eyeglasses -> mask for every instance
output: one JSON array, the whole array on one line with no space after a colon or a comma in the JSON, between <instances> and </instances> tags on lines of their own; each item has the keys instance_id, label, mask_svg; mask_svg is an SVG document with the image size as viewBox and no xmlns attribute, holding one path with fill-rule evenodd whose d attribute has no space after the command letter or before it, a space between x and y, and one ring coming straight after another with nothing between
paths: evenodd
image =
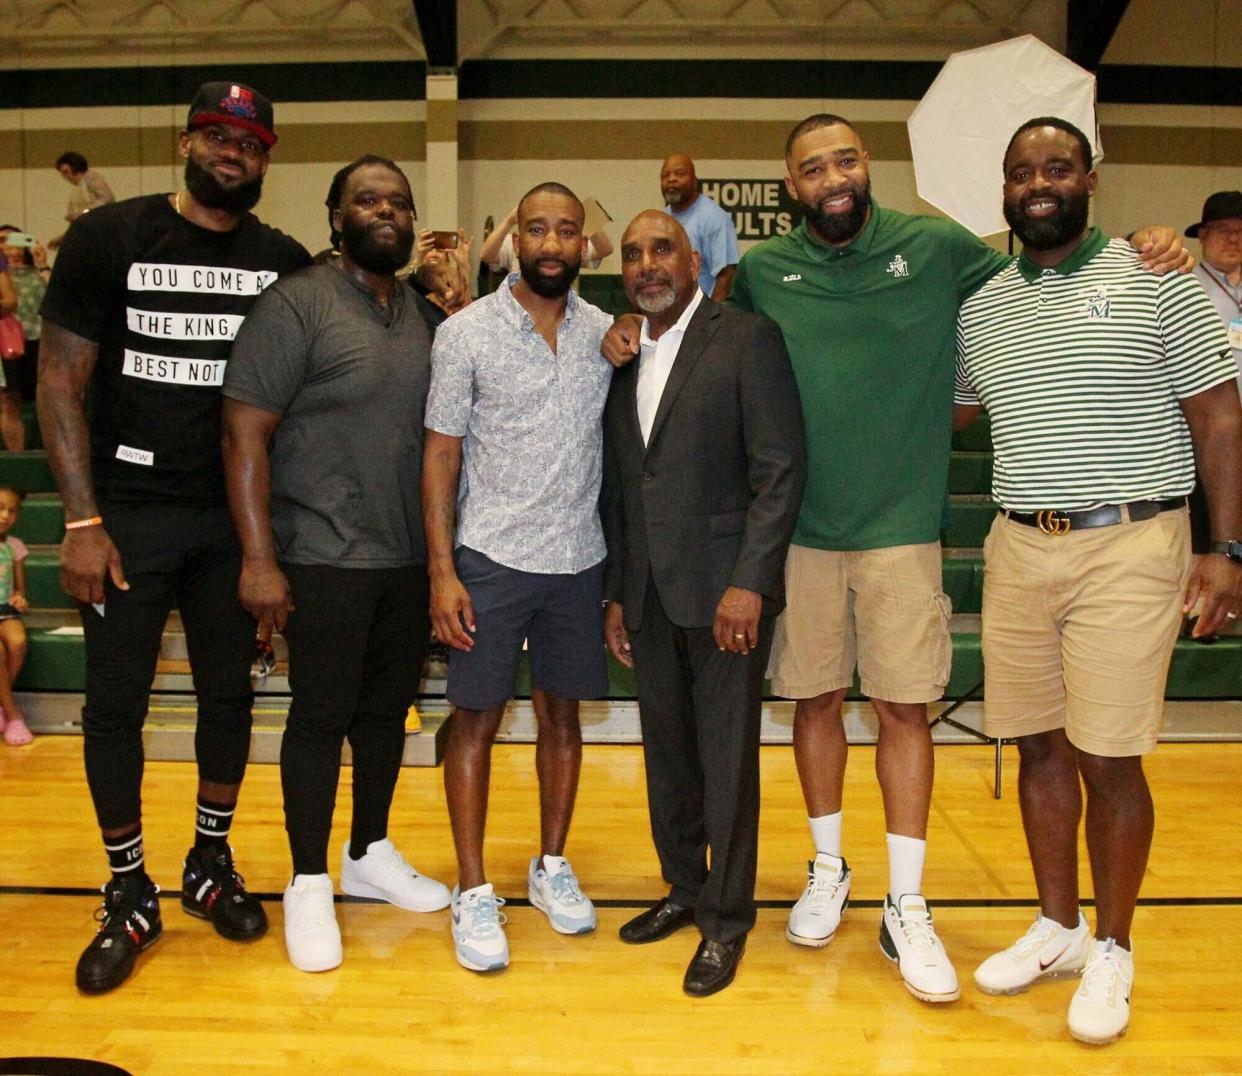
<instances>
[{"instance_id":1,"label":"eyeglasses","mask_svg":"<svg viewBox=\"0 0 1242 1076\"><path fill-rule=\"evenodd\" d=\"M1215 222L1201 226L1200 237L1206 234L1223 239L1242 239L1242 222L1236 224L1230 223Z\"/></svg>"}]
</instances>

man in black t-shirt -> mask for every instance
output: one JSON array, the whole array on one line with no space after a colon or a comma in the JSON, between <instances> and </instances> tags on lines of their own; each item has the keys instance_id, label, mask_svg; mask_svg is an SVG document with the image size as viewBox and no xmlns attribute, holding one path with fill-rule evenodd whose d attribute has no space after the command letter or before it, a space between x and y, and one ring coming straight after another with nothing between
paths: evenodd
<instances>
[{"instance_id":1,"label":"man in black t-shirt","mask_svg":"<svg viewBox=\"0 0 1242 1076\"><path fill-rule=\"evenodd\" d=\"M82 723L87 777L113 876L104 889L103 927L78 960L78 988L98 994L126 980L139 952L155 942L162 930L156 887L144 870L141 817L142 731L165 623L174 603L180 610L199 707L195 744L199 775L195 842L184 862L182 907L232 940L249 940L267 931L266 914L235 873L227 837L248 755L253 695L249 679L255 624L236 599L241 559L225 505L220 439L221 386L231 341L258 294L273 281L310 263L302 246L253 217L275 138L271 103L247 86L221 81L200 86L179 141L187 189L103 206L74 223L66 237L41 311L44 319L38 407L43 436L64 505L67 531L61 549L61 584L79 603L86 643L86 696ZM89 389L90 422L83 403Z\"/></svg>"}]
</instances>

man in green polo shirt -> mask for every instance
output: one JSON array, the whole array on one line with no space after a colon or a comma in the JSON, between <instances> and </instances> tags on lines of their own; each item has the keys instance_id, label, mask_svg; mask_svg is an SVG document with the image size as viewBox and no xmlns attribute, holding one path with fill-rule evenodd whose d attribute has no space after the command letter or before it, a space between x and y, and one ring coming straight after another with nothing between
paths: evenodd
<instances>
[{"instance_id":1,"label":"man in green polo shirt","mask_svg":"<svg viewBox=\"0 0 1242 1076\"><path fill-rule=\"evenodd\" d=\"M788 606L777 625L770 671L775 692L795 699L794 749L816 849L806 889L790 916L787 935L795 943L819 947L831 941L849 893L850 873L841 849L842 790L847 752L841 709L855 668L880 720L876 767L885 804L890 879L879 940L885 956L897 963L908 991L926 1002L949 1002L958 996L957 976L936 934L921 888L934 763L926 704L941 696L951 670L950 603L942 588L939 534L946 497L952 417L955 318L961 302L1011 261L951 221L884 210L871 197L867 156L858 133L840 116L819 114L798 123L786 142L787 188L807 213L803 224L746 252L740 262L729 302L774 319L781 326L795 370L806 421L809 471L807 491L787 565ZM1172 261L1180 261L1180 244L1169 228L1160 246L1175 245Z\"/></svg>"}]
</instances>

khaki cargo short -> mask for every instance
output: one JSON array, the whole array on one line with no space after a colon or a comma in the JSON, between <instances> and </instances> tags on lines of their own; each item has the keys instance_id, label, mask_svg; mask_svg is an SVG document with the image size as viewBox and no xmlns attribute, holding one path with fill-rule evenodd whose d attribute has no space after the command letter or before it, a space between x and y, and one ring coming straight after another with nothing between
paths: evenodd
<instances>
[{"instance_id":1,"label":"khaki cargo short","mask_svg":"<svg viewBox=\"0 0 1242 1076\"><path fill-rule=\"evenodd\" d=\"M851 685L856 666L864 695L896 703L925 703L940 698L949 678L952 655L949 622L952 604L942 588L941 548L938 542L859 551L829 551L793 545L786 561L786 608L777 621L769 672L774 692L790 699L810 698Z\"/></svg>"},{"instance_id":2,"label":"khaki cargo short","mask_svg":"<svg viewBox=\"0 0 1242 1076\"><path fill-rule=\"evenodd\" d=\"M985 676L985 729L990 736L1011 738L1063 728L1073 746L1099 756L1124 757L1150 752L1156 745L1162 722L1165 685L1190 570L1190 530L1186 509L1163 512L1149 520L1054 535L997 516L986 541L982 629Z\"/></svg>"}]
</instances>

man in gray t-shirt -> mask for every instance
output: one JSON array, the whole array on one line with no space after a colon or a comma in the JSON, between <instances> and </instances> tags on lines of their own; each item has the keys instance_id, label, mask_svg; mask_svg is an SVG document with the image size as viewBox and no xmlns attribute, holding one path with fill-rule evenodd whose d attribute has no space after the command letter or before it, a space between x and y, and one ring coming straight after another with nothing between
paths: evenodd
<instances>
[{"instance_id":1,"label":"man in gray t-shirt","mask_svg":"<svg viewBox=\"0 0 1242 1076\"><path fill-rule=\"evenodd\" d=\"M294 875L284 897L286 943L291 963L305 972L337 967L343 957L326 859L343 741L347 736L353 752L354 808L351 837L342 854L341 887L348 894L382 899L408 910L433 912L449 903L446 886L417 874L387 838L388 815L403 752L405 713L414 696L429 637L427 561L419 505L423 417L430 376L431 336L413 293L395 279L413 243L413 203L407 178L392 161L366 156L339 172L333 224L340 233L340 258L281 280L262 296L236 339L224 379L224 444L229 501L245 555L239 587L240 602L255 616L270 615L289 641L291 704L281 751L282 786Z\"/></svg>"}]
</instances>

